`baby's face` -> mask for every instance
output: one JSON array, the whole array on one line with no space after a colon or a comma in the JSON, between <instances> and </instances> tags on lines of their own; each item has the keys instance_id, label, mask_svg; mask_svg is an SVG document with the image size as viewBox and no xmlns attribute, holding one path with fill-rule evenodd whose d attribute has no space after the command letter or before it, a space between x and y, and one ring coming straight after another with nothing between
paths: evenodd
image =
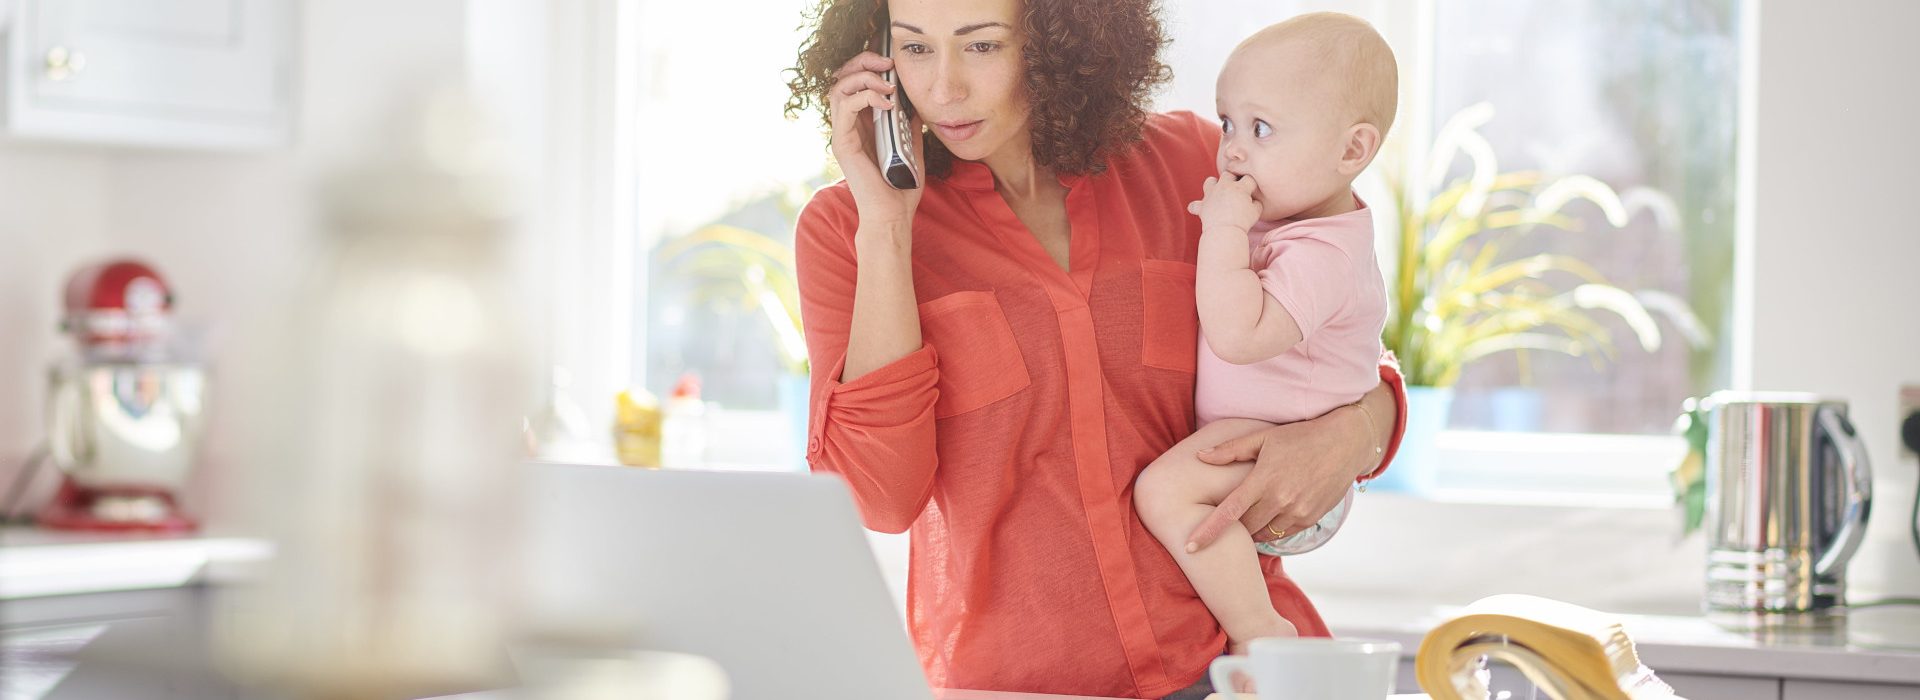
<instances>
[{"instance_id":1,"label":"baby's face","mask_svg":"<svg viewBox=\"0 0 1920 700\"><path fill-rule=\"evenodd\" d=\"M1352 179L1338 172L1349 125L1341 122L1336 80L1317 58L1293 43L1278 43L1236 52L1220 73L1215 97L1223 131L1216 164L1223 177L1251 176L1255 184L1254 200L1262 206L1262 220L1272 221L1292 218L1348 188Z\"/></svg>"}]
</instances>

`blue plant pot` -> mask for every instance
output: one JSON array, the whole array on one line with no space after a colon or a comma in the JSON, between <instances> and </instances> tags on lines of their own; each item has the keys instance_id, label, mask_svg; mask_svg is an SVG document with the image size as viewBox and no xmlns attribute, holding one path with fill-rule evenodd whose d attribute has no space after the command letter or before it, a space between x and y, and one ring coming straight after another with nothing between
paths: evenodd
<instances>
[{"instance_id":1,"label":"blue plant pot","mask_svg":"<svg viewBox=\"0 0 1920 700\"><path fill-rule=\"evenodd\" d=\"M1408 386L1408 424L1400 448L1389 468L1377 479L1370 482L1368 489L1424 496L1433 494L1437 487L1440 462L1437 447L1437 437L1446 427L1454 394L1452 389L1420 386Z\"/></svg>"},{"instance_id":2,"label":"blue plant pot","mask_svg":"<svg viewBox=\"0 0 1920 700\"><path fill-rule=\"evenodd\" d=\"M806 459L807 430L810 411L809 399L810 387L809 377L803 374L781 374L778 386L779 407L786 426L785 447L782 451L784 464L789 470L803 472L808 470Z\"/></svg>"},{"instance_id":3,"label":"blue plant pot","mask_svg":"<svg viewBox=\"0 0 1920 700\"><path fill-rule=\"evenodd\" d=\"M1529 387L1504 387L1488 391L1492 426L1493 430L1507 432L1539 432L1542 428L1541 418L1544 411L1544 394L1540 390Z\"/></svg>"}]
</instances>

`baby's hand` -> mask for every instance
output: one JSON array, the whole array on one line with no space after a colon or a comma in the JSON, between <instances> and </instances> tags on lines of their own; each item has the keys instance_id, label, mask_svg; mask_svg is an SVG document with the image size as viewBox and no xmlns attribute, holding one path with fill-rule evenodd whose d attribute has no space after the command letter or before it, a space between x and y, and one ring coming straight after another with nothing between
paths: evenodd
<instances>
[{"instance_id":1,"label":"baby's hand","mask_svg":"<svg viewBox=\"0 0 1920 700\"><path fill-rule=\"evenodd\" d=\"M1224 181L1210 176L1203 185L1203 199L1189 204L1188 211L1202 218L1202 233L1217 228L1229 228L1244 233L1256 223L1261 212L1261 206L1251 198L1256 184L1250 177L1231 178Z\"/></svg>"}]
</instances>

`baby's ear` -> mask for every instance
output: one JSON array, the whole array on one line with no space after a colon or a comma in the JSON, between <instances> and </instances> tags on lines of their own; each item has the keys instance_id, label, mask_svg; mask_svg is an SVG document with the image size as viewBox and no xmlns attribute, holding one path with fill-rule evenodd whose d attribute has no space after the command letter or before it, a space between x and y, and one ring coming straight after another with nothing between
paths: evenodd
<instances>
[{"instance_id":1,"label":"baby's ear","mask_svg":"<svg viewBox=\"0 0 1920 700\"><path fill-rule=\"evenodd\" d=\"M1339 167L1340 172L1345 176L1354 177L1364 170L1378 153L1382 144L1383 136L1379 128L1374 124L1362 122L1349 127Z\"/></svg>"}]
</instances>

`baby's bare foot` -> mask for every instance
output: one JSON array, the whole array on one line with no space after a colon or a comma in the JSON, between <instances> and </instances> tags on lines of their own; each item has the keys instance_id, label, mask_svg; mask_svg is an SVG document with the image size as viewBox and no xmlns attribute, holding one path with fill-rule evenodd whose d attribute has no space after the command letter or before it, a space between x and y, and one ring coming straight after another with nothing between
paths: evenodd
<instances>
[{"instance_id":1,"label":"baby's bare foot","mask_svg":"<svg viewBox=\"0 0 1920 700\"><path fill-rule=\"evenodd\" d=\"M1248 646L1253 639L1264 637L1298 637L1297 627L1277 615L1273 619L1258 627L1245 639L1234 639L1230 637L1228 653L1232 655L1247 655ZM1257 691L1247 675L1235 672L1232 679L1235 693L1251 693Z\"/></svg>"}]
</instances>

